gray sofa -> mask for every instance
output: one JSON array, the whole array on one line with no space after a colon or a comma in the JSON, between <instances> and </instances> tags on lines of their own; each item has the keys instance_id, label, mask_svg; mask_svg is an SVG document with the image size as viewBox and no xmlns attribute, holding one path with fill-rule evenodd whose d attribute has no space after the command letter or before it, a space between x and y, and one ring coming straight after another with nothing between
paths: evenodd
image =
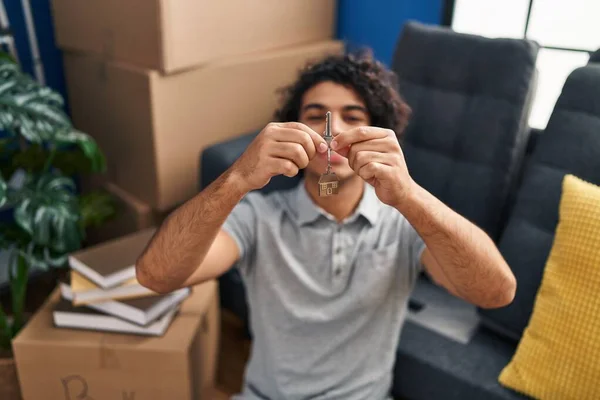
<instances>
[{"instance_id":1,"label":"gray sofa","mask_svg":"<svg viewBox=\"0 0 600 400\"><path fill-rule=\"evenodd\" d=\"M447 28L411 22L405 25L398 42L392 65L399 78L400 92L414 112L404 135L403 151L413 179L449 206L485 230L494 238L498 237L502 227L501 221L509 193L517 183L516 175L521 168L530 130L527 123L536 85L536 62L539 46L532 41L507 39L490 39L478 36L456 33Z\"/></svg>"},{"instance_id":2,"label":"gray sofa","mask_svg":"<svg viewBox=\"0 0 600 400\"><path fill-rule=\"evenodd\" d=\"M545 131L537 134L524 170L524 176L516 194L516 202L508 218L507 226L499 242L499 248L517 277L518 287L514 302L507 307L490 310L477 310L482 322L468 344L457 343L422 327L408 323L402 334L398 353L393 395L408 399L516 399L525 397L504 388L496 382L501 369L510 361L531 314L545 264L551 248L557 222L562 180L565 174L570 173L600 185L600 64L591 64L574 71L569 77Z\"/></svg>"},{"instance_id":3,"label":"gray sofa","mask_svg":"<svg viewBox=\"0 0 600 400\"><path fill-rule=\"evenodd\" d=\"M498 384L497 377L514 353L521 332L529 317L557 219L557 207L562 176L569 172L600 184L600 64L579 69L570 76L545 132L528 129L526 124L536 80L535 67L537 45L528 41L489 39L455 33L445 28L408 23L400 37L393 67L400 77L400 90L415 112L402 143L410 171L415 179L454 209L481 226L495 239L518 279L518 289L514 304L495 310L481 310L452 297L423 276L418 282L409 305L409 317L402 332L396 355L392 396L404 399L512 399L527 398ZM200 155L201 189L214 180L236 160L255 136L256 132L209 147ZM222 305L247 321L249 317L243 284L235 267L220 279ZM262 191L282 190L297 185L299 178L276 177Z\"/></svg>"}]
</instances>

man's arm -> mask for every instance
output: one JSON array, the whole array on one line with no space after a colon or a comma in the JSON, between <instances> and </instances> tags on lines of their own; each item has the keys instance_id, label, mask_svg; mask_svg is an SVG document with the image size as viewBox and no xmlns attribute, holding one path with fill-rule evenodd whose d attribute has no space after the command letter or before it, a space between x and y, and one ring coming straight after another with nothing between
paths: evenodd
<instances>
[{"instance_id":1,"label":"man's arm","mask_svg":"<svg viewBox=\"0 0 600 400\"><path fill-rule=\"evenodd\" d=\"M421 260L428 274L439 284L455 295L483 308L492 308L505 306L513 300L516 288L516 281L514 276L493 242L484 231L454 211L417 184L412 182L413 187L402 202L396 207L414 227L426 244Z\"/></svg>"},{"instance_id":2,"label":"man's arm","mask_svg":"<svg viewBox=\"0 0 600 400\"><path fill-rule=\"evenodd\" d=\"M394 207L402 213L416 230L424 241L427 247L422 256L422 261L432 278L441 284L451 292L480 307L491 308L504 306L510 303L514 297L516 286L515 277L493 242L483 231L448 207L413 181L408 172L404 157L395 133L391 130L374 127L358 127L339 134L331 143L332 148L338 153L348 158L349 164L360 177L373 186L379 199L383 202Z\"/></svg>"},{"instance_id":3,"label":"man's arm","mask_svg":"<svg viewBox=\"0 0 600 400\"><path fill-rule=\"evenodd\" d=\"M143 286L160 293L170 292L181 287L188 286L219 276L232 266L241 254L233 238L220 229L233 209L248 192L264 187L272 177L282 174L293 178L316 154L327 150L327 144L321 136L304 124L290 122L288 123L271 123L261 131L231 168L200 193L180 207L169 216L158 230L136 263L136 277Z\"/></svg>"},{"instance_id":4,"label":"man's arm","mask_svg":"<svg viewBox=\"0 0 600 400\"><path fill-rule=\"evenodd\" d=\"M144 286L159 293L169 292L178 288L193 285L219 276L231 267L239 257L239 250L231 237L221 230L222 225L232 210L244 195L234 173L227 172L220 177L204 190L171 214L163 223L138 261L136 267L137 280Z\"/></svg>"}]
</instances>

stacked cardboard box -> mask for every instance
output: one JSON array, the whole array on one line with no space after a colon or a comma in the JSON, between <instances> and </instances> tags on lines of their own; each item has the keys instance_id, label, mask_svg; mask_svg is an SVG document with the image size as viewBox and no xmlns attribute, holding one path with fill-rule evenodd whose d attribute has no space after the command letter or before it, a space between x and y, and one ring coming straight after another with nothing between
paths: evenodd
<instances>
[{"instance_id":1,"label":"stacked cardboard box","mask_svg":"<svg viewBox=\"0 0 600 400\"><path fill-rule=\"evenodd\" d=\"M56 328L54 324L54 313L61 303L61 294L58 288L29 321L13 342L13 348L23 400L107 399L200 400L212 400L215 383L215 369L218 352L220 321L218 301L218 286L214 280L193 288L193 292L181 305L178 313L164 334L160 337L89 330Z\"/></svg>"},{"instance_id":2,"label":"stacked cardboard box","mask_svg":"<svg viewBox=\"0 0 600 400\"><path fill-rule=\"evenodd\" d=\"M107 155L108 175L111 182L146 204L153 210L168 211L192 197L198 191L199 153L208 145L260 129L271 121L277 104L277 89L293 82L299 68L326 55L343 52L343 43L333 40L336 6L335 0L235 0L229 1L133 0L52 0L57 42L63 50L69 101L74 124L94 137Z\"/></svg>"},{"instance_id":3,"label":"stacked cardboard box","mask_svg":"<svg viewBox=\"0 0 600 400\"><path fill-rule=\"evenodd\" d=\"M216 282L211 282L192 288L182 288L166 294L158 294L140 285L135 278L135 262L155 232L154 227L78 251L70 255L70 282L62 282L44 306L27 324L14 341L14 352L24 399L103 398L120 398L121 393L127 393L127 398L182 399L204 399L213 388L218 347L219 314Z\"/></svg>"}]
</instances>

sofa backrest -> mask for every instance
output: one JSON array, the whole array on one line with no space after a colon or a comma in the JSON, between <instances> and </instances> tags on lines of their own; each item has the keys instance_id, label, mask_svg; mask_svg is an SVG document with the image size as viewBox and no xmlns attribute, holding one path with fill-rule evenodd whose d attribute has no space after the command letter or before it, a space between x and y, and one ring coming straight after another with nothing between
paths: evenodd
<instances>
[{"instance_id":1,"label":"sofa backrest","mask_svg":"<svg viewBox=\"0 0 600 400\"><path fill-rule=\"evenodd\" d=\"M510 190L515 186L517 172L521 166L529 133L527 124L536 82L536 62L539 46L532 41L512 39L493 39L459 33L444 27L426 25L416 22L410 22L405 25L395 52L392 67L399 77L399 91L412 110L412 116L403 138L403 148L408 167L413 179L453 209L481 227L495 239L499 235L503 210Z\"/></svg>"},{"instance_id":2,"label":"sofa backrest","mask_svg":"<svg viewBox=\"0 0 600 400\"><path fill-rule=\"evenodd\" d=\"M517 195L516 203L505 230L499 243L500 250L516 276L517 288L515 299L509 306L498 309L479 310L483 324L518 341L529 321L546 262L551 249L558 220L558 213L564 174L572 174L595 184L600 184L600 64L590 64L573 71L568 78L545 130L538 139Z\"/></svg>"},{"instance_id":3,"label":"sofa backrest","mask_svg":"<svg viewBox=\"0 0 600 400\"><path fill-rule=\"evenodd\" d=\"M600 49L599 49L592 53L589 59L588 63L600 63Z\"/></svg>"}]
</instances>

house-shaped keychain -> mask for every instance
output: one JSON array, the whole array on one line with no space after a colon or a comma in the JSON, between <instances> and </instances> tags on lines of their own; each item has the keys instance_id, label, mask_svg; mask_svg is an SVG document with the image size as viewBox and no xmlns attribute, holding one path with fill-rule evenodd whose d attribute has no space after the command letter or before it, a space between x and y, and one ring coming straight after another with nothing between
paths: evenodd
<instances>
[{"instance_id":1,"label":"house-shaped keychain","mask_svg":"<svg viewBox=\"0 0 600 400\"><path fill-rule=\"evenodd\" d=\"M338 194L339 179L335 173L331 171L330 156L332 148L328 147L327 160L327 169L325 174L321 175L318 183L319 185L319 196L322 197L334 195ZM324 137L328 144L329 147L331 142L333 138L331 131L331 113L329 110L326 115L326 128L325 132Z\"/></svg>"},{"instance_id":2,"label":"house-shaped keychain","mask_svg":"<svg viewBox=\"0 0 600 400\"><path fill-rule=\"evenodd\" d=\"M322 175L319 180L319 196L324 197L338 194L338 188L339 180L333 171L329 173Z\"/></svg>"}]
</instances>

